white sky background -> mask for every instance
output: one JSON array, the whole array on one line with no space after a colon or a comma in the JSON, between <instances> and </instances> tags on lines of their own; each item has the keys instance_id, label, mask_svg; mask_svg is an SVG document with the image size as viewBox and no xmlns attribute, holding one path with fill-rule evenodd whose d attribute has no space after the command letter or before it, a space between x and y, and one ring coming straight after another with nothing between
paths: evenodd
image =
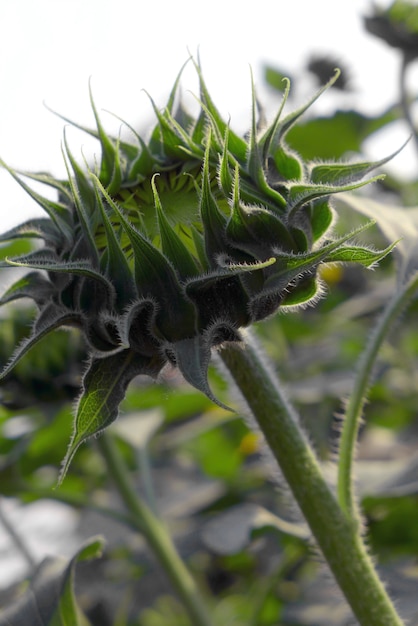
<instances>
[{"instance_id":1,"label":"white sky background","mask_svg":"<svg viewBox=\"0 0 418 626\"><path fill-rule=\"evenodd\" d=\"M205 78L217 106L236 130L244 131L249 123L250 105L249 64L253 69L257 88L272 115L280 99L267 90L261 74L264 62L286 69L298 77L310 53L330 53L350 67L354 92L348 95L325 94L315 106L318 113L336 104L344 108L356 107L367 113L379 112L396 98L399 59L397 53L363 31L361 16L371 12L370 0L258 0L254 1L216 0L158 0L0 0L0 156L13 167L34 171L47 170L58 177L65 173L60 149L64 122L46 109L43 102L67 117L90 126L94 125L88 97L88 81L90 76L97 108L110 110L140 129L152 118L151 107L143 89L147 90L161 108L180 68L188 56L189 49L194 55L199 47ZM4 171L0 171L0 232L41 211ZM81 157L81 147L90 155L89 138L72 129L68 136L74 154ZM183 91L198 91L196 78L191 63L182 77ZM409 134L403 127L384 154L400 146ZM117 133L120 123L106 113L102 114L105 127ZM308 80L298 95L305 99L317 88ZM383 156L381 149L374 147L373 158ZM399 159L415 158L406 151ZM388 5L387 0L379 0L381 5Z\"/></svg>"}]
</instances>

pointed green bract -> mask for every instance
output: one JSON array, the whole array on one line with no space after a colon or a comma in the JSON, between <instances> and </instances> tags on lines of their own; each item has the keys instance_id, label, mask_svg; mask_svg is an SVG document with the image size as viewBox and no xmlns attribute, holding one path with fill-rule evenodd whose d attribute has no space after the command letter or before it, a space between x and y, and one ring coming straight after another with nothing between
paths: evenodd
<instances>
[{"instance_id":1,"label":"pointed green bract","mask_svg":"<svg viewBox=\"0 0 418 626\"><path fill-rule=\"evenodd\" d=\"M220 164L218 176L219 184L225 196L227 196L232 193L233 185L234 178L231 169L233 164L235 168L238 164L236 160L231 164L231 154L229 148L229 127L227 127L225 131L224 143L222 153L219 157Z\"/></svg>"},{"instance_id":2,"label":"pointed green bract","mask_svg":"<svg viewBox=\"0 0 418 626\"><path fill-rule=\"evenodd\" d=\"M207 146L204 159L200 198L200 213L204 231L206 256L210 265L213 266L216 264L216 256L225 251L225 230L227 219L220 209L212 192L210 177L210 165L209 158L212 138L212 134L209 132L207 140Z\"/></svg>"},{"instance_id":3,"label":"pointed green bract","mask_svg":"<svg viewBox=\"0 0 418 626\"><path fill-rule=\"evenodd\" d=\"M34 258L34 255L29 255L26 257L20 257L13 259L6 258L6 262L8 265L20 267L35 268L47 271L76 275L78 274L92 278L101 282L112 291L113 289L111 284L108 279L104 275L92 268L88 260L72 261L65 263L48 258L44 258L39 255L38 258Z\"/></svg>"},{"instance_id":4,"label":"pointed green bract","mask_svg":"<svg viewBox=\"0 0 418 626\"><path fill-rule=\"evenodd\" d=\"M93 218L95 210L94 193L88 182L87 177L70 152L64 133L64 138L65 152L63 152L63 156L69 179L69 183L72 195L74 205L81 228L83 229L84 239L88 247L88 251L91 262L96 266L98 265L98 256L97 249L94 238L94 223ZM71 177L67 161L67 157L71 164L75 178Z\"/></svg>"},{"instance_id":5,"label":"pointed green bract","mask_svg":"<svg viewBox=\"0 0 418 626\"><path fill-rule=\"evenodd\" d=\"M163 293L170 276L171 281L176 282L173 268L161 252L143 235L139 232L125 216L122 211L113 200L96 177L96 183L100 189L104 197L117 216L120 218L122 226L128 236L134 259L134 274L138 292L144 296L153 295L154 292Z\"/></svg>"},{"instance_id":6,"label":"pointed green bract","mask_svg":"<svg viewBox=\"0 0 418 626\"><path fill-rule=\"evenodd\" d=\"M62 235L62 233L57 230L51 220L43 218L29 220L19 225L0 235L0 242L6 241L10 241L14 239L21 239L28 238L43 239L46 245L50 244L52 247L56 247L65 245L65 239Z\"/></svg>"},{"instance_id":7,"label":"pointed green bract","mask_svg":"<svg viewBox=\"0 0 418 626\"><path fill-rule=\"evenodd\" d=\"M338 193L355 190L371 182L375 182L383 178L383 175L378 175L367 181L361 181L361 182L335 186L330 185L300 184L296 183L289 186L289 195L290 207L289 216L292 217L295 212L312 200L336 193Z\"/></svg>"},{"instance_id":8,"label":"pointed green bract","mask_svg":"<svg viewBox=\"0 0 418 626\"><path fill-rule=\"evenodd\" d=\"M334 221L334 212L331 207L328 199L320 199L313 202L311 208L310 222L313 242L314 243L321 239L324 234L329 230L330 230Z\"/></svg>"},{"instance_id":9,"label":"pointed green bract","mask_svg":"<svg viewBox=\"0 0 418 626\"><path fill-rule=\"evenodd\" d=\"M79 446L89 438L96 435L108 426L117 418L119 406L125 395L126 389L133 378L140 374L156 375L161 368L161 361L154 359L139 358L130 350L126 350L106 358L92 360L84 377L83 386L83 392L79 400L76 412L73 435L65 458L62 467L59 482L62 482L74 455Z\"/></svg>"},{"instance_id":10,"label":"pointed green bract","mask_svg":"<svg viewBox=\"0 0 418 626\"><path fill-rule=\"evenodd\" d=\"M285 198L268 184L267 179L267 174L264 167L263 156L258 144L257 139L258 131L257 127L256 112L257 107L256 100L255 89L252 81L252 112L251 127L246 166L247 171L252 179L255 181L260 191L265 194L266 198L271 198L272 202L278 207L285 207L286 203Z\"/></svg>"},{"instance_id":11,"label":"pointed green bract","mask_svg":"<svg viewBox=\"0 0 418 626\"><path fill-rule=\"evenodd\" d=\"M81 326L81 318L79 313L65 310L64 308L54 307L50 305L48 308L44 308L41 314L37 319L30 336L22 341L16 348L8 363L0 373L0 379L5 377L25 355L28 351L42 339L54 330L63 326L68 326L72 325L77 326Z\"/></svg>"},{"instance_id":12,"label":"pointed green bract","mask_svg":"<svg viewBox=\"0 0 418 626\"><path fill-rule=\"evenodd\" d=\"M273 160L282 180L291 180L300 181L303 177L303 165L296 153L282 147L279 147L274 150Z\"/></svg>"},{"instance_id":13,"label":"pointed green bract","mask_svg":"<svg viewBox=\"0 0 418 626\"><path fill-rule=\"evenodd\" d=\"M47 301L54 291L53 285L41 274L37 272L32 272L24 276L10 287L6 291L0 299L0 305L7 303L20 298L29 298L33 299L35 303L41 306L43 302Z\"/></svg>"},{"instance_id":14,"label":"pointed green bract","mask_svg":"<svg viewBox=\"0 0 418 626\"><path fill-rule=\"evenodd\" d=\"M100 177L104 184L108 189L110 193L117 192L122 181L122 175L118 142L113 141L107 134L103 127L94 102L91 85L89 85L91 107L93 111L97 127L97 135L101 145L102 151L102 156L100 172Z\"/></svg>"},{"instance_id":15,"label":"pointed green bract","mask_svg":"<svg viewBox=\"0 0 418 626\"><path fill-rule=\"evenodd\" d=\"M276 263L272 268L272 273L265 282L265 286L270 289L274 286L284 289L286 285L291 284L294 279L301 276L305 273L310 274L317 269L318 265L322 262L336 262L338 259L332 254L340 249L346 242L362 232L374 224L373 220L348 234L322 246L317 250L298 255L291 255L279 252L276 256ZM360 254L367 254L368 250L364 248L359 248Z\"/></svg>"},{"instance_id":16,"label":"pointed green bract","mask_svg":"<svg viewBox=\"0 0 418 626\"><path fill-rule=\"evenodd\" d=\"M195 260L183 242L170 225L165 215L155 183L155 175L152 180L152 187L154 196L158 222L161 239L161 247L163 252L177 270L182 280L197 275L199 270Z\"/></svg>"},{"instance_id":17,"label":"pointed green bract","mask_svg":"<svg viewBox=\"0 0 418 626\"><path fill-rule=\"evenodd\" d=\"M46 212L57 229L67 241L71 240L71 230L72 226L71 221L71 213L67 206L58 202L54 202L40 195L32 189L9 167L0 159L0 166L4 167L19 184L32 198Z\"/></svg>"},{"instance_id":18,"label":"pointed green bract","mask_svg":"<svg viewBox=\"0 0 418 626\"><path fill-rule=\"evenodd\" d=\"M284 78L285 87L281 103L273 122L264 132L259 141L259 144L263 151L263 160L267 160L268 156L273 154L277 149L280 143L280 142L275 141L283 110L288 98L290 89L290 79Z\"/></svg>"},{"instance_id":19,"label":"pointed green bract","mask_svg":"<svg viewBox=\"0 0 418 626\"><path fill-rule=\"evenodd\" d=\"M93 176L92 178L98 207L102 218L102 222L106 235L106 241L107 245L101 260L103 273L112 278L112 282L116 291L116 297L118 301L119 308L123 311L123 306L127 304L136 297L137 293L129 262L125 255L110 219L108 216L102 201L100 190L97 183L97 179Z\"/></svg>"},{"instance_id":20,"label":"pointed green bract","mask_svg":"<svg viewBox=\"0 0 418 626\"><path fill-rule=\"evenodd\" d=\"M246 206L241 203L239 181L239 172L236 167L231 206L231 215L226 228L227 239L238 248L261 259L267 246L275 246L279 245L285 250L292 250L295 244L288 230L281 220L270 211L258 206Z\"/></svg>"},{"instance_id":21,"label":"pointed green bract","mask_svg":"<svg viewBox=\"0 0 418 626\"><path fill-rule=\"evenodd\" d=\"M200 336L196 336L192 338L182 340L174 344L171 348L175 358L175 363L179 368L187 382L210 398L215 403L224 408L228 409L228 407L218 400L213 394L209 386L208 379L208 370L211 357L211 342L204 337Z\"/></svg>"},{"instance_id":22,"label":"pointed green bract","mask_svg":"<svg viewBox=\"0 0 418 626\"><path fill-rule=\"evenodd\" d=\"M196 69L198 73L200 86L200 94L202 106L202 113L207 112L208 116L208 121L212 122L214 126L218 131L221 137L224 137L228 125L222 118L213 102L204 80L202 71L199 65L193 61ZM247 147L246 142L232 131L231 130L229 136L231 153L239 160L244 161L246 157Z\"/></svg>"},{"instance_id":23,"label":"pointed green bract","mask_svg":"<svg viewBox=\"0 0 418 626\"><path fill-rule=\"evenodd\" d=\"M288 81L280 108L269 126L265 121L252 83L252 109L248 136L239 137L215 107L198 63L193 61L200 82L199 113L194 117L186 111L178 95L181 71L176 79L165 108L159 110L152 99L156 122L147 140L128 125L134 142L110 136L105 130L89 89L96 130L70 122L99 141L102 155L96 172L76 160L64 135L63 150L68 180L56 180L43 173L29 175L4 167L46 212L46 218L30 220L0 236L0 242L34 238L45 245L27 254L1 260L0 268L18 267L33 270L6 290L0 304L24 298L33 299L39 310L29 337L19 346L1 375L5 377L29 349L57 327L75 325L84 336L91 361L82 381L83 391L78 404L73 437L64 464L64 474L80 444L108 426L117 417L118 407L132 378L138 374L156 375L167 362L176 365L186 380L217 403L207 380L212 351L225 342L241 342L240 329L264 319L285 307L303 306L315 302L322 289L316 273L322 264L355 262L370 268L392 250L375 251L349 243L364 227L335 239L330 235L337 215L332 207L333 194L355 189L380 177L362 180L388 159L372 163L306 162L286 144L286 135L315 100L334 82L338 74L301 108L282 117L289 90ZM58 201L47 200L23 181L24 175L57 191Z\"/></svg>"},{"instance_id":24,"label":"pointed green bract","mask_svg":"<svg viewBox=\"0 0 418 626\"><path fill-rule=\"evenodd\" d=\"M333 77L320 89L313 96L308 102L295 111L290 113L281 121L278 120L276 124L275 123L274 133L271 138L270 143L273 148L271 152L274 153L274 146L281 144L283 139L292 126L296 124L297 121L320 96L335 83L340 75L340 71L337 69Z\"/></svg>"},{"instance_id":25,"label":"pointed green bract","mask_svg":"<svg viewBox=\"0 0 418 626\"><path fill-rule=\"evenodd\" d=\"M347 246L345 245L331 252L326 258L327 263L337 262L350 263L357 263L363 265L364 267L371 268L378 263L394 249L398 242L395 242L382 251L376 251L366 248L362 248L358 246Z\"/></svg>"}]
</instances>

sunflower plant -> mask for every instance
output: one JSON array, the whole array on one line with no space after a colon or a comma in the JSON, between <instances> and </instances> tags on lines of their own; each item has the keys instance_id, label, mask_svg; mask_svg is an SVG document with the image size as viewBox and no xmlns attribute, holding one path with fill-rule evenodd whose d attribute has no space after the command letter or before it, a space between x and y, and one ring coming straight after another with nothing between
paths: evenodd
<instances>
[{"instance_id":1,"label":"sunflower plant","mask_svg":"<svg viewBox=\"0 0 418 626\"><path fill-rule=\"evenodd\" d=\"M2 296L0 305L29 297L38 308L30 333L16 348L1 375L5 380L35 344L60 327L75 327L84 339L88 358L75 411L73 433L59 478L62 482L79 445L94 436L132 516L154 550L187 609L194 625L213 624L211 615L167 533L164 524L137 495L111 437L104 431L116 418L129 383L139 374L157 378L167 365L177 368L188 383L225 408L208 383L208 369L215 352L232 386L237 387L260 432L275 458L311 530L312 538L322 552L359 622L363 625L402 624L375 571L364 544L357 508L351 494L351 466L345 463L339 495L329 484L295 412L251 333L251 326L281 311L314 304L323 293L319 270L326 264L355 263L371 269L391 251L394 244L381 251L356 243L357 236L373 222L342 235L336 235L332 195L357 189L381 178L370 174L386 162L335 162L307 161L289 147L285 137L316 99L338 79L338 72L306 105L289 113L284 111L290 87L287 81L281 105L271 124L264 123L253 87L251 126L245 138L237 135L219 113L212 100L198 64L194 62L200 86L198 115L191 116L178 98L179 76L163 111L153 103L157 123L146 139L129 127L133 141L108 135L91 96L96 129L82 129L99 141L101 150L99 162L92 165L75 158L64 135L63 152L68 178L59 180L44 174L27 174L2 165L45 211L46 217L29 220L0 236L2 243L27 237L41 243L28 254L4 258L0 267L28 269ZM55 202L32 190L27 178L44 183L58 192ZM347 436L346 462L355 446L355 435Z\"/></svg>"}]
</instances>

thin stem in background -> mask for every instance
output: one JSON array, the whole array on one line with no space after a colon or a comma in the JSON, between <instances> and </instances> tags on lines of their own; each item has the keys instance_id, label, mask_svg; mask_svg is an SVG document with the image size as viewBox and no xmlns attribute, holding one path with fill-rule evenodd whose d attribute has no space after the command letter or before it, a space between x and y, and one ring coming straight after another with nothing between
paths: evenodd
<instances>
[{"instance_id":1,"label":"thin stem in background","mask_svg":"<svg viewBox=\"0 0 418 626\"><path fill-rule=\"evenodd\" d=\"M293 494L304 516L323 555L361 626L402 626L403 624L374 568L373 564L360 535L356 519L350 519L342 510L330 487L325 480L313 450L298 423L297 414L286 398L275 376L253 340L249 339L243 347L232 344L225 344L220 351L220 356L251 411Z\"/></svg>"},{"instance_id":2,"label":"thin stem in background","mask_svg":"<svg viewBox=\"0 0 418 626\"><path fill-rule=\"evenodd\" d=\"M112 435L107 430L97 440L97 444L100 451L118 491L137 528L144 536L148 545L164 570L181 600L191 619L192 626L212 626L211 619L195 582L179 555L164 524L149 508L141 499L134 486L127 467Z\"/></svg>"},{"instance_id":3,"label":"thin stem in background","mask_svg":"<svg viewBox=\"0 0 418 626\"><path fill-rule=\"evenodd\" d=\"M12 540L19 553L21 554L24 560L27 564L29 570L32 571L34 570L37 564L34 558L23 537L18 533L13 525L8 518L7 514L4 511L3 503L0 500L0 523L4 528Z\"/></svg>"},{"instance_id":4,"label":"thin stem in background","mask_svg":"<svg viewBox=\"0 0 418 626\"><path fill-rule=\"evenodd\" d=\"M158 510L151 469L149 455L147 445L143 445L136 449L136 454L142 482L148 503L153 513L158 516Z\"/></svg>"},{"instance_id":5,"label":"thin stem in background","mask_svg":"<svg viewBox=\"0 0 418 626\"><path fill-rule=\"evenodd\" d=\"M278 585L286 576L291 569L301 560L302 550L299 546L285 552L285 553L275 571L263 580L257 582L257 586L251 592L254 598L252 615L247 626L258 626L260 622L260 618L270 594L275 591Z\"/></svg>"},{"instance_id":6,"label":"thin stem in background","mask_svg":"<svg viewBox=\"0 0 418 626\"><path fill-rule=\"evenodd\" d=\"M393 323L401 312L406 308L418 291L418 275L414 275L404 287L395 292L388 304L382 313L367 344L364 352L360 360L353 387L346 409L341 433L338 466L338 497L341 508L351 517L355 517L356 505L353 483L353 469L354 457L360 421L368 389L371 383L374 365L380 348L388 334Z\"/></svg>"}]
</instances>

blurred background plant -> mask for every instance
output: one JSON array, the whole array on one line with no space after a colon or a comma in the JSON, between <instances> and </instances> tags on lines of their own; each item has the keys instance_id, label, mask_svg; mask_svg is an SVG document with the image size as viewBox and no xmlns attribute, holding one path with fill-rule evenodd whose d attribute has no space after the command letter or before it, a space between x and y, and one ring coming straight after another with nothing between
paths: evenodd
<instances>
[{"instance_id":1,"label":"blurred background plant","mask_svg":"<svg viewBox=\"0 0 418 626\"><path fill-rule=\"evenodd\" d=\"M343 626L353 622L347 607L328 579L325 569L306 544L306 530L293 511L280 477L239 414L231 414L182 382L174 372L167 372L162 380L151 384L140 376L128 390L119 419L112 427L120 451L136 478L136 486L153 510L166 520L180 552L207 596L214 599L216 624ZM77 395L81 373L77 365L84 357L83 346L76 332L59 332L33 349L1 385L0 432L0 518L32 575L38 565L25 532L20 532L8 502L20 503L19 517L39 501L59 501L78 513L75 533L80 542L97 533L107 536L103 558L91 560L104 549L98 538L78 550L68 562L44 562L37 574L39 585L59 580L72 598L72 578L76 568L74 614L81 624L127 626L189 626L190 621L119 502L94 440L79 449L62 486L55 490L57 474L72 431L71 405ZM418 356L417 301L413 302L381 350L360 434L356 474L371 549L380 563L389 587L411 624L418 620L416 593L418 539L417 422ZM256 332L287 387L291 399L298 408L323 463L332 462L338 438L342 402L351 391L352 375L377 316L395 288L396 256L387 257L373 274L354 266L325 268L322 275L329 293L313 308L274 317L256 326ZM358 110L337 110L327 115L311 115L287 134L288 144L306 158L346 158L362 154L365 142L375 133L404 118L416 138L413 117L416 93L407 93L405 68L414 62L418 25L413 4L396 1L386 12L376 8L365 20L366 29L402 51L399 101L373 117ZM406 181L391 174L364 193L377 202L403 208L417 228L418 176ZM26 333L31 310L10 305L0 325L0 362L5 364L15 343ZM296 85L310 75L321 84L335 65L342 67L341 79L333 88L347 90L355 70L339 60L313 54L306 61L306 75L291 77ZM280 97L286 68L265 66L266 84ZM339 227L344 233L365 220L348 206L339 208ZM0 592L0 607L5 607L21 596L27 577ZM378 249L387 246L385 220L363 236ZM216 397L229 403L227 386L215 368L210 370L210 383ZM27 253L19 242L2 249L3 257Z\"/></svg>"}]
</instances>

